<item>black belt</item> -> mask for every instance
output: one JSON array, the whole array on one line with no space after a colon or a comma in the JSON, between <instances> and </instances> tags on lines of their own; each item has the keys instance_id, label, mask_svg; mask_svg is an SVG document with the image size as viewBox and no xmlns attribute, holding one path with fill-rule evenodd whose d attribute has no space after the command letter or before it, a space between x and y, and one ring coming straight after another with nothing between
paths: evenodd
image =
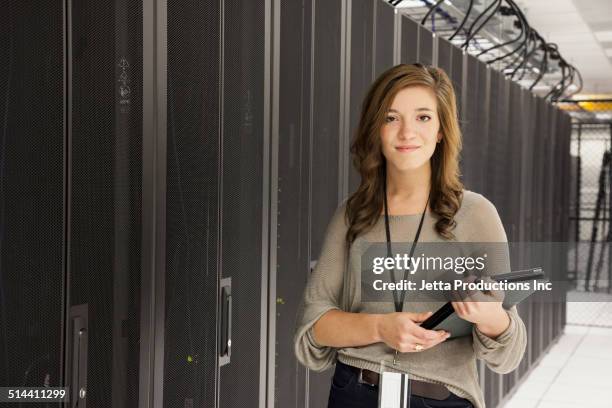
<instances>
[{"instance_id":1,"label":"black belt","mask_svg":"<svg viewBox=\"0 0 612 408\"><path fill-rule=\"evenodd\" d=\"M444 400L448 398L451 393L444 385L431 383L418 380L410 379L410 391L412 395L438 400ZM357 368L337 361L338 364L343 364L350 368L358 377L358 382L373 386L378 386L380 378L380 374L370 370Z\"/></svg>"}]
</instances>

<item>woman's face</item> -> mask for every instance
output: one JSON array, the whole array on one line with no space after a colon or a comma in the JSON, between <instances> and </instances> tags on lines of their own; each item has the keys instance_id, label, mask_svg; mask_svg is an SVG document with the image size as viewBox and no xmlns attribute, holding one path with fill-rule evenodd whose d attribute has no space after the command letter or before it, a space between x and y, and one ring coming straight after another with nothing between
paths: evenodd
<instances>
[{"instance_id":1,"label":"woman's face","mask_svg":"<svg viewBox=\"0 0 612 408\"><path fill-rule=\"evenodd\" d=\"M412 86L400 90L395 97L387 114L381 132L382 151L389 165L394 166L398 171L414 170L428 163L436 147L437 141L441 139L440 126L437 109L437 103L434 92L425 86Z\"/></svg>"}]
</instances>

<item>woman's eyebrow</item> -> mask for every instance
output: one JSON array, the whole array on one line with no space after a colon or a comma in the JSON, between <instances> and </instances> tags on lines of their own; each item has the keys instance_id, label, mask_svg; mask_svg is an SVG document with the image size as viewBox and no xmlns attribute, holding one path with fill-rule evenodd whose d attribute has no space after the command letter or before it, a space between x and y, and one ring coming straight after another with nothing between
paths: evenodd
<instances>
[{"instance_id":1,"label":"woman's eyebrow","mask_svg":"<svg viewBox=\"0 0 612 408\"><path fill-rule=\"evenodd\" d=\"M417 111L426 111L435 112L431 109L426 107L421 107L414 110ZM399 113L397 114L401 113L400 112L392 108L387 111L389 112Z\"/></svg>"}]
</instances>

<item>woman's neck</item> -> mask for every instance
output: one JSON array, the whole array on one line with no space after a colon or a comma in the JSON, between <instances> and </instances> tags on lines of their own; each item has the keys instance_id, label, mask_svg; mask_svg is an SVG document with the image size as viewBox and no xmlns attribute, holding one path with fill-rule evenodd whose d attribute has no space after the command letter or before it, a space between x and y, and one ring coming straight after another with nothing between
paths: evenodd
<instances>
[{"instance_id":1,"label":"woman's neck","mask_svg":"<svg viewBox=\"0 0 612 408\"><path fill-rule=\"evenodd\" d=\"M389 210L389 214L413 214L422 212L426 204L430 192L431 176L431 167L429 162L419 168L408 171L400 171L387 163L387 197Z\"/></svg>"}]
</instances>

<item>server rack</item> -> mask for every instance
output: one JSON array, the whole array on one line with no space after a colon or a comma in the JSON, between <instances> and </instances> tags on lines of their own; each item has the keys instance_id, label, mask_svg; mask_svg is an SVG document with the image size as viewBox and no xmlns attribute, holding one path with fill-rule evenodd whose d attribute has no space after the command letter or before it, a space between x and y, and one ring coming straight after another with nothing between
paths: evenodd
<instances>
[{"instance_id":1,"label":"server rack","mask_svg":"<svg viewBox=\"0 0 612 408\"><path fill-rule=\"evenodd\" d=\"M64 200L64 151L66 147L64 137L64 39L63 32L64 10L61 2L48 1L13 4L4 8L0 18L0 56L3 62L0 67L1 122L0 145L0 384L32 386L47 381L50 386L58 386L63 382L64 326L63 311L65 307L66 284L64 271L66 262ZM39 79L44 71L44 80Z\"/></svg>"},{"instance_id":2,"label":"server rack","mask_svg":"<svg viewBox=\"0 0 612 408\"><path fill-rule=\"evenodd\" d=\"M408 16L402 15L401 18L401 30L399 47L401 51L400 62L410 64L418 61L419 47L419 24Z\"/></svg>"},{"instance_id":3,"label":"server rack","mask_svg":"<svg viewBox=\"0 0 612 408\"><path fill-rule=\"evenodd\" d=\"M374 66L374 77L377 77L385 71L394 65L395 35L396 28L395 25L395 8L388 3L380 1L381 2L374 2L374 9L373 34L374 50L372 59Z\"/></svg>"}]
</instances>

